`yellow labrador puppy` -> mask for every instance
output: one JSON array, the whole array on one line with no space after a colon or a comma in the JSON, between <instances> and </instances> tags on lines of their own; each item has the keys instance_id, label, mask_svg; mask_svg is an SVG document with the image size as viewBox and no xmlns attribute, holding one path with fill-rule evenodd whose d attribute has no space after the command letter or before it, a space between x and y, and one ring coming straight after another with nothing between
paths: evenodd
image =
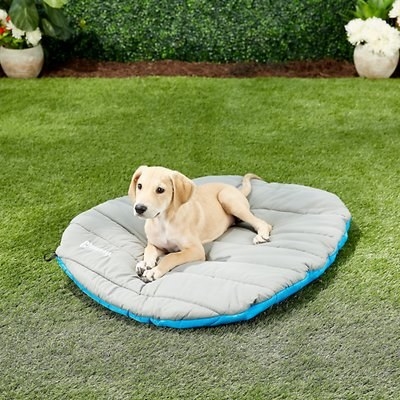
<instances>
[{"instance_id":1,"label":"yellow labrador puppy","mask_svg":"<svg viewBox=\"0 0 400 400\"><path fill-rule=\"evenodd\" d=\"M272 228L269 224L253 215L246 197L251 191L251 178L260 179L256 175L250 174L245 175L240 190L231 185L222 183L209 183L197 186L189 178L178 172L162 167L153 167L141 166L134 172L129 189L129 196L133 204L134 214L139 217L146 219L145 230L148 242L144 252L144 259L136 265L136 272L146 282L152 281L161 277L178 265L188 262L205 260L205 252L203 244L214 240L223 234L235 222L235 217L250 224L257 233L253 241L255 244L267 242Z\"/></svg>"}]
</instances>

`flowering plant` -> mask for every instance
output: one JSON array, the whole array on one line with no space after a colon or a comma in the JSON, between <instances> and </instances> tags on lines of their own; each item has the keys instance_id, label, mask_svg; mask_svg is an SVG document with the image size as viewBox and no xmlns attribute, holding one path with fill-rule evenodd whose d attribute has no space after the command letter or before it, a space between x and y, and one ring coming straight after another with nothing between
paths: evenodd
<instances>
[{"instance_id":1,"label":"flowering plant","mask_svg":"<svg viewBox=\"0 0 400 400\"><path fill-rule=\"evenodd\" d=\"M358 0L354 14L357 18L351 20L345 27L347 34L347 38L350 43L354 45L363 45L369 48L373 53L387 56L391 56L399 52L400 46L400 31L396 28L395 24L391 19L396 17L398 23L400 20L400 0Z\"/></svg>"},{"instance_id":2,"label":"flowering plant","mask_svg":"<svg viewBox=\"0 0 400 400\"><path fill-rule=\"evenodd\" d=\"M63 40L68 39L71 33L67 20L63 13L62 8L69 0L0 0L0 46L17 49L21 49L36 46L40 41L44 35Z\"/></svg>"},{"instance_id":3,"label":"flowering plant","mask_svg":"<svg viewBox=\"0 0 400 400\"><path fill-rule=\"evenodd\" d=\"M38 45L42 37L41 31L39 27L32 31L24 31L16 27L12 22L10 17L5 10L0 10L0 45L8 48L17 49L21 49L31 47Z\"/></svg>"},{"instance_id":4,"label":"flowering plant","mask_svg":"<svg viewBox=\"0 0 400 400\"><path fill-rule=\"evenodd\" d=\"M391 56L400 50L400 32L395 28L386 23L384 20L376 17L372 17L365 20L359 18L351 20L345 27L348 39L351 44L356 45L361 44L367 47L374 53L389 56Z\"/></svg>"}]
</instances>

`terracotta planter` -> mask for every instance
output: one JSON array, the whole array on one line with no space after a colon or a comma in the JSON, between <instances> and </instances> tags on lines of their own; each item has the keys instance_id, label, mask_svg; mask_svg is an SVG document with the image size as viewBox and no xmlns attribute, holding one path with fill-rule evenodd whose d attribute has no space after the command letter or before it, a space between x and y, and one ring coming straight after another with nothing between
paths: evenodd
<instances>
[{"instance_id":1,"label":"terracotta planter","mask_svg":"<svg viewBox=\"0 0 400 400\"><path fill-rule=\"evenodd\" d=\"M371 52L366 46L362 45L357 45L354 50L354 64L357 71L360 77L373 78L375 79L380 78L388 78L392 75L396 68L399 60L399 52L397 52L391 57Z\"/></svg>"},{"instance_id":2,"label":"terracotta planter","mask_svg":"<svg viewBox=\"0 0 400 400\"><path fill-rule=\"evenodd\" d=\"M36 78L40 73L43 66L44 58L43 47L40 44L34 47L26 49L11 49L0 47L0 63L4 72L8 77L15 78Z\"/></svg>"}]
</instances>

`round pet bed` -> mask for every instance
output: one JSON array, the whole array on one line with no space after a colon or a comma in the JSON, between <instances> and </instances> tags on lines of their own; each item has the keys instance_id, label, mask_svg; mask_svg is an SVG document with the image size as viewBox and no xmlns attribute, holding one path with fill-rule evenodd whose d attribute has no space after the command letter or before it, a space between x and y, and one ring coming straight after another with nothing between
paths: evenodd
<instances>
[{"instance_id":1,"label":"round pet bed","mask_svg":"<svg viewBox=\"0 0 400 400\"><path fill-rule=\"evenodd\" d=\"M144 232L144 221L134 216L131 202L127 196L110 200L76 216L65 230L56 252L58 264L83 292L105 307L140 322L176 328L188 328L226 324L250 319L296 292L320 276L333 262L338 252L346 242L351 218L349 211L340 199L332 193L300 185L273 183L253 180L249 200L253 213L273 226L270 242L257 245L252 244L254 233L245 223L234 226L214 242L205 245L207 261L188 263L177 267L160 279L146 284L136 275L135 265L142 258L146 240ZM213 176L194 179L196 184L217 181L239 186L242 178L238 176Z\"/></svg>"}]
</instances>

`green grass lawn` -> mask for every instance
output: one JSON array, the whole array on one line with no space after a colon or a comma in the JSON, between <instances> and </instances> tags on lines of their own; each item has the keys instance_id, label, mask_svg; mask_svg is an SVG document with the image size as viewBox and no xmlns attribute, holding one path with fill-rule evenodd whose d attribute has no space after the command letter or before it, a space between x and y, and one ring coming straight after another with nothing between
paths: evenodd
<instances>
[{"instance_id":1,"label":"green grass lawn","mask_svg":"<svg viewBox=\"0 0 400 400\"><path fill-rule=\"evenodd\" d=\"M323 399L399 399L400 387L400 200L400 81L395 79L377 81L358 79L293 79L277 78L232 80L195 78L0 80L1 95L0 166L0 399ZM269 181L303 184L334 192L346 203L353 217L349 240L328 273L296 295L246 323L185 331L147 326L108 311L83 295L55 264L42 262L43 253L57 248L62 232L75 215L108 199L126 194L132 172L141 164L162 165L179 170L191 177L214 174L243 174L251 170Z\"/></svg>"}]
</instances>

